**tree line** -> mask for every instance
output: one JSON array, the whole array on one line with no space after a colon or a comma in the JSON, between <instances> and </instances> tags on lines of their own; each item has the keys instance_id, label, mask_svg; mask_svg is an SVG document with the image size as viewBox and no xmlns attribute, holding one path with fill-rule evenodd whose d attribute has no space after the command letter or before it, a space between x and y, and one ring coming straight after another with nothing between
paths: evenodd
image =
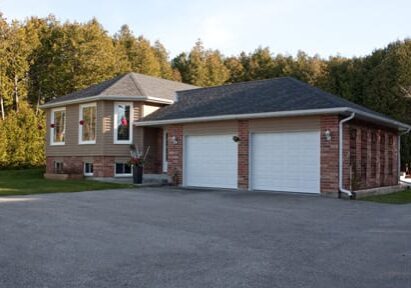
<instances>
[{"instance_id":1,"label":"tree line","mask_svg":"<svg viewBox=\"0 0 411 288\"><path fill-rule=\"evenodd\" d=\"M125 25L114 35L110 35L95 18L86 23L70 22L60 22L53 16L42 18L32 17L22 21L8 21L0 12L0 167L19 167L44 165L44 144L45 126L44 115L38 106L49 100L100 82L130 71L205 87L254 80L285 76L291 76L317 87L405 122L411 123L411 40L396 41L383 48L374 50L368 56L348 58L336 55L325 59L317 55L311 56L301 51L294 56L283 54L275 54L267 47L260 47L249 53L244 52L234 56L225 56L217 50L206 49L199 39L190 51L182 52L171 60L166 48L160 41L152 42L142 36L137 36ZM403 135L402 146L402 155L403 163L411 163L411 137Z\"/></svg>"}]
</instances>

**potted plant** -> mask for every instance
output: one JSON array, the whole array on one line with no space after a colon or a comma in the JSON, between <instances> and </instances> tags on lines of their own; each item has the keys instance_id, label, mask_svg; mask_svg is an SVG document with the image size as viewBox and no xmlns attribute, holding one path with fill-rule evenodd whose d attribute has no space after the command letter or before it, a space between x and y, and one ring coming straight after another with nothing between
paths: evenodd
<instances>
[{"instance_id":1,"label":"potted plant","mask_svg":"<svg viewBox=\"0 0 411 288\"><path fill-rule=\"evenodd\" d=\"M139 150L133 143L131 146L130 144L130 150L131 158L129 162L132 167L133 175L133 183L138 184L142 184L143 181L144 163L150 148L150 145L147 149L145 154L143 155Z\"/></svg>"}]
</instances>

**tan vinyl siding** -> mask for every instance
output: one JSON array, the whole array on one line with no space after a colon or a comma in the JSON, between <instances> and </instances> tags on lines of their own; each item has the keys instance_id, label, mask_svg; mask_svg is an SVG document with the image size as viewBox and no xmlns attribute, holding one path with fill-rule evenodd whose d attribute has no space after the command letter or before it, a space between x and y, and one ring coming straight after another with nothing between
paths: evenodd
<instances>
[{"instance_id":1,"label":"tan vinyl siding","mask_svg":"<svg viewBox=\"0 0 411 288\"><path fill-rule=\"evenodd\" d=\"M188 124L184 125L184 135L196 135L219 134L237 134L238 128L238 122L236 121L220 121L216 122L201 123L193 124Z\"/></svg>"},{"instance_id":2,"label":"tan vinyl siding","mask_svg":"<svg viewBox=\"0 0 411 288\"><path fill-rule=\"evenodd\" d=\"M320 130L320 116L311 116L309 117L298 117L278 118L274 118L254 119L249 121L249 132L274 132L293 131Z\"/></svg>"},{"instance_id":3,"label":"tan vinyl siding","mask_svg":"<svg viewBox=\"0 0 411 288\"><path fill-rule=\"evenodd\" d=\"M114 101L104 101L104 111L103 120L104 126L103 130L104 144L104 154L111 156L130 156L129 149L129 144L114 144L114 131L113 127L114 115ZM141 118L141 110L142 102L133 102L133 109L134 113L133 115L134 121ZM137 129L133 126L133 143L134 143L141 147L142 139L142 133Z\"/></svg>"},{"instance_id":4,"label":"tan vinyl siding","mask_svg":"<svg viewBox=\"0 0 411 288\"><path fill-rule=\"evenodd\" d=\"M114 101L97 101L97 127L96 144L79 144L79 104L65 106L66 110L66 126L65 145L54 146L50 144L50 122L52 109L47 109L46 114L47 129L46 136L46 156L118 156L129 157L129 144L114 144L113 128L114 108ZM137 143L142 148L143 138L142 128L133 128L133 143ZM134 120L141 118L141 110L142 102L134 102L133 104Z\"/></svg>"},{"instance_id":5,"label":"tan vinyl siding","mask_svg":"<svg viewBox=\"0 0 411 288\"><path fill-rule=\"evenodd\" d=\"M47 135L46 156L79 156L98 155L102 155L103 151L103 143L102 134L98 132L101 131L102 125L101 118L102 120L103 104L101 100L95 104L97 104L97 118L96 129L97 131L95 144L79 144L79 105L71 105L65 106L66 110L66 114L65 145L50 145L50 136L51 128L50 130L51 109L47 109Z\"/></svg>"}]
</instances>

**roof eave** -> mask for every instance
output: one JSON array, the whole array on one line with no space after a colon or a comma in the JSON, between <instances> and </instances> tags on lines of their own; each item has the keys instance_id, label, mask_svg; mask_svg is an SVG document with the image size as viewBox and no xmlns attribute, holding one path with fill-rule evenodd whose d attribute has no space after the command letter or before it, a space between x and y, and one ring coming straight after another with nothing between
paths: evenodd
<instances>
[{"instance_id":1,"label":"roof eave","mask_svg":"<svg viewBox=\"0 0 411 288\"><path fill-rule=\"evenodd\" d=\"M339 107L335 108L314 109L300 110L284 111L259 113L243 114L237 114L214 116L187 118L164 120L142 121L137 121L133 124L140 127L151 126L159 126L175 124L195 123L217 121L232 120L251 119L275 117L311 116L315 115L334 114L343 114L353 112L362 119L371 121L402 130L407 130L411 128L411 126L401 122L384 117L375 115L355 109L347 107Z\"/></svg>"},{"instance_id":2,"label":"roof eave","mask_svg":"<svg viewBox=\"0 0 411 288\"><path fill-rule=\"evenodd\" d=\"M312 109L306 110L281 111L273 112L254 113L244 114L236 114L213 116L185 118L165 120L143 121L137 121L133 124L136 126L154 126L174 124L194 123L199 122L219 121L228 120L254 119L258 118L279 117L300 116L304 116L324 114L334 114L338 113L347 112L348 108L343 107L343 108Z\"/></svg>"},{"instance_id":3,"label":"roof eave","mask_svg":"<svg viewBox=\"0 0 411 288\"><path fill-rule=\"evenodd\" d=\"M175 102L172 100L166 99L158 97L148 96L126 96L104 95L97 95L99 96L94 96L83 98L57 102L53 103L46 103L40 106L41 109L44 109L64 106L69 105L89 102L101 100L124 101L140 101L152 103L167 104L172 104Z\"/></svg>"}]
</instances>

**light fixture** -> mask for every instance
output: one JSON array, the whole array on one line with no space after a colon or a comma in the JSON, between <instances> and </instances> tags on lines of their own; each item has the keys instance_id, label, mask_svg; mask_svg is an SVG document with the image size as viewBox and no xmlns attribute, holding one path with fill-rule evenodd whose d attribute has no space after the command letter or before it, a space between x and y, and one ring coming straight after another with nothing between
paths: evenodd
<instances>
[{"instance_id":1,"label":"light fixture","mask_svg":"<svg viewBox=\"0 0 411 288\"><path fill-rule=\"evenodd\" d=\"M172 136L171 139L172 144L177 145L175 144L179 144L178 143L176 136Z\"/></svg>"},{"instance_id":2,"label":"light fixture","mask_svg":"<svg viewBox=\"0 0 411 288\"><path fill-rule=\"evenodd\" d=\"M327 129L324 133L324 136L327 141L330 141L332 137L331 138L331 134L330 130Z\"/></svg>"},{"instance_id":3,"label":"light fixture","mask_svg":"<svg viewBox=\"0 0 411 288\"><path fill-rule=\"evenodd\" d=\"M240 140L241 139L237 136L233 136L233 138L232 138L234 142L239 142Z\"/></svg>"}]
</instances>

